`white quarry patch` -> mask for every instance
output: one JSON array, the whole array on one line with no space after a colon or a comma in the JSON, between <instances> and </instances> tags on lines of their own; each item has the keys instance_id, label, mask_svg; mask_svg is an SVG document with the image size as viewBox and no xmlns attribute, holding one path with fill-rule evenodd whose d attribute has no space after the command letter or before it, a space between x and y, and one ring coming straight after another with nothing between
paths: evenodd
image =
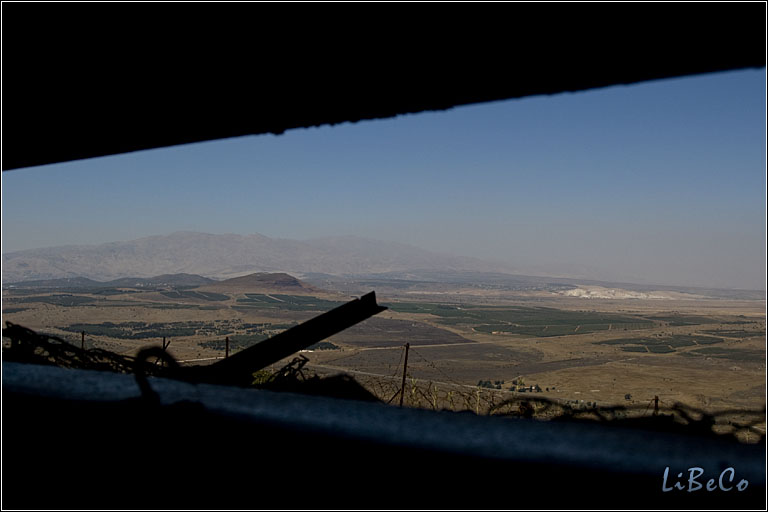
<instances>
[{"instance_id":1,"label":"white quarry patch","mask_svg":"<svg viewBox=\"0 0 768 512\"><path fill-rule=\"evenodd\" d=\"M564 291L558 293L564 296L571 297L605 299L672 299L674 294L666 292L639 292L613 288L609 288L598 286L586 286Z\"/></svg>"}]
</instances>

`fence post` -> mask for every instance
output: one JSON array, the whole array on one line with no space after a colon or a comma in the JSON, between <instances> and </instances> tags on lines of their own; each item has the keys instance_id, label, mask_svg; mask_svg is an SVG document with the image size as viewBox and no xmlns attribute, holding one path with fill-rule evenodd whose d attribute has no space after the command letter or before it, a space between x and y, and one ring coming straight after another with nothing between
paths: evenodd
<instances>
[{"instance_id":1,"label":"fence post","mask_svg":"<svg viewBox=\"0 0 768 512\"><path fill-rule=\"evenodd\" d=\"M401 389L401 393L399 406L402 407L403 405L404 396L406 380L406 373L409 347L409 343L405 343L405 351L404 364L402 380Z\"/></svg>"},{"instance_id":2,"label":"fence post","mask_svg":"<svg viewBox=\"0 0 768 512\"><path fill-rule=\"evenodd\" d=\"M166 338L167 337L163 336L163 346L162 346L164 353L170 344L170 339L166 344ZM163 367L165 367L167 366L166 361L164 358L162 362Z\"/></svg>"}]
</instances>

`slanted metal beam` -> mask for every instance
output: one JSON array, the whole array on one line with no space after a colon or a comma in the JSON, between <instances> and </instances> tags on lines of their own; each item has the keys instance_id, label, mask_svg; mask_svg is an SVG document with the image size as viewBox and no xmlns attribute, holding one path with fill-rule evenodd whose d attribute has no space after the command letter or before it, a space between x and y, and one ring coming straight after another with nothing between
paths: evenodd
<instances>
[{"instance_id":1,"label":"slanted metal beam","mask_svg":"<svg viewBox=\"0 0 768 512\"><path fill-rule=\"evenodd\" d=\"M184 380L229 385L250 385L253 379L252 374L259 370L309 346L333 335L387 309L376 303L375 291L358 298L259 343L251 347L209 366L180 368L178 377Z\"/></svg>"}]
</instances>

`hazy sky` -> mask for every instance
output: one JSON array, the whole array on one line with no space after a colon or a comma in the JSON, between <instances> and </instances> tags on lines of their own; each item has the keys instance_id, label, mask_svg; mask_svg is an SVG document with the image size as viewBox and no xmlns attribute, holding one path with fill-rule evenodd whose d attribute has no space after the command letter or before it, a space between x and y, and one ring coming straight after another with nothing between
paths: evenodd
<instances>
[{"instance_id":1,"label":"hazy sky","mask_svg":"<svg viewBox=\"0 0 768 512\"><path fill-rule=\"evenodd\" d=\"M761 289L765 287L766 241L766 69L702 75L586 91L481 104L388 119L288 131L280 136L252 136L25 169L2 173L2 252L69 244L92 244L187 230L215 233L259 233L272 237L301 239L350 234L408 243L430 250L509 262L527 268L595 269L596 277L629 279L651 283Z\"/></svg>"}]
</instances>

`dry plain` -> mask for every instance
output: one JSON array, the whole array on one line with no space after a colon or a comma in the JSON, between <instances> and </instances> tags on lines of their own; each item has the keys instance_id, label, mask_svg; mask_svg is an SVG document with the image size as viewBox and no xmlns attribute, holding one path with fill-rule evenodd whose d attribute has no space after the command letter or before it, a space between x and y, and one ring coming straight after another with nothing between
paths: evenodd
<instances>
[{"instance_id":1,"label":"dry plain","mask_svg":"<svg viewBox=\"0 0 768 512\"><path fill-rule=\"evenodd\" d=\"M756 410L765 408L766 349L764 301L703 298L586 298L548 292L488 292L458 288L437 294L387 291L377 299L390 309L326 340L324 345L301 354L308 359L306 371L319 375L348 373L387 402L401 386L405 343L409 343L405 405L436 408L469 409L481 413L510 397L546 398L579 406L589 405L646 407L656 395L665 408L680 403L713 413L727 409ZM80 331L86 331L86 347L97 347L124 354L135 354L141 347L160 343L164 335L170 340L169 352L184 364L208 364L224 356L224 339L229 336L233 353L353 298L347 294L312 290L299 293L262 289L206 292L122 288L104 292L56 290L3 290L3 319L80 344ZM287 359L270 368L278 369Z\"/></svg>"}]
</instances>

